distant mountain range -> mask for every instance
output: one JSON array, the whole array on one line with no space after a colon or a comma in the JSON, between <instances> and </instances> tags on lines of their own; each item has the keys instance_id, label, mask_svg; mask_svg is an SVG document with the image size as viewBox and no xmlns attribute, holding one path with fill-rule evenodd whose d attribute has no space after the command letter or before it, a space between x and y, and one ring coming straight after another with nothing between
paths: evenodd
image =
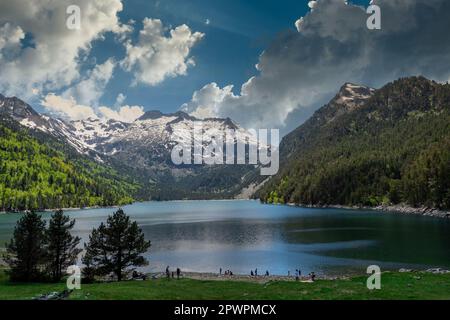
<instances>
[{"instance_id":1,"label":"distant mountain range","mask_svg":"<svg viewBox=\"0 0 450 320\"><path fill-rule=\"evenodd\" d=\"M317 110L311 118L284 138L280 145L280 171L256 194L264 201L270 203L291 203L307 205L344 205L371 206L397 204L445 209L450 208L450 85L437 83L422 77L413 77L396 80L377 90L351 84L345 84L338 93L328 104Z\"/></svg>"},{"instance_id":2,"label":"distant mountain range","mask_svg":"<svg viewBox=\"0 0 450 320\"><path fill-rule=\"evenodd\" d=\"M421 77L398 79L377 90L347 82L329 103L316 111L310 119L282 139L280 146L280 172L271 178L260 176L258 168L253 165L173 165L169 154L175 144L170 135L179 129L192 130L194 123L201 123L205 129L233 129L246 132L230 119L197 119L183 112L164 114L158 111L149 111L132 123L113 120L91 119L76 121L67 121L39 114L23 101L15 97L9 98L0 95L0 153L0 209L7 210L69 206L107 205L139 200L206 199L244 197L258 197L267 203L292 203L310 205L359 205L402 204L440 208L450 208L450 85L437 83ZM45 161L56 161L60 165L51 167L43 165ZM27 149L24 143L34 147Z\"/></svg>"},{"instance_id":3,"label":"distant mountain range","mask_svg":"<svg viewBox=\"0 0 450 320\"><path fill-rule=\"evenodd\" d=\"M2 113L0 123L0 211L11 211L38 210L50 208L62 208L121 205L132 202L135 194L140 190L140 183L125 173L120 173L111 167L93 160L88 156L79 153L64 140L42 132L29 129L16 121L7 114Z\"/></svg>"},{"instance_id":4,"label":"distant mountain range","mask_svg":"<svg viewBox=\"0 0 450 320\"><path fill-rule=\"evenodd\" d=\"M214 166L200 165L187 165L177 166L173 164L170 157L171 151L176 142L171 139L171 134L182 129L189 131L193 129L195 123L200 124L205 130L214 129L221 130L232 129L245 133L244 129L240 128L230 119L197 119L183 112L164 114L158 111L149 111L133 122L129 123L114 120L90 119L75 121L67 121L37 113L32 107L16 97L5 97L0 94L0 115L3 123L12 121L18 124L33 137L40 136L42 141L59 141L65 150L59 148L60 152L74 154L94 162L98 166L110 169L132 180L139 185L138 190L130 190L129 196L141 200L203 199L214 198L231 198L240 193L243 186L250 183L255 174L255 167L248 165L220 165Z\"/></svg>"},{"instance_id":5,"label":"distant mountain range","mask_svg":"<svg viewBox=\"0 0 450 320\"><path fill-rule=\"evenodd\" d=\"M192 130L195 123L200 123L205 130L213 128L220 130L234 129L246 131L240 128L229 118L225 119L214 118L201 120L180 111L172 114L164 114L159 111L148 111L132 123L128 123L110 119L89 118L85 120L69 121L38 114L32 107L16 97L7 98L0 94L0 115L8 115L25 127L52 135L56 138L63 138L80 153L88 154L95 152L100 156L113 156L121 153L132 154L132 150L137 148L139 154L144 148L151 153L150 158L156 160L169 151L174 144L171 140L171 134L178 129ZM148 166L146 156L135 165Z\"/></svg>"}]
</instances>

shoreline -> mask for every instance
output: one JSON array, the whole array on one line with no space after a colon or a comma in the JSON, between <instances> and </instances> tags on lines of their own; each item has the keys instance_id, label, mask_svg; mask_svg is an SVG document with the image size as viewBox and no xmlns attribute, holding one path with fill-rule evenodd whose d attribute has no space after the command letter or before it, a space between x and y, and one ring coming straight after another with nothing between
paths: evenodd
<instances>
[{"instance_id":1,"label":"shoreline","mask_svg":"<svg viewBox=\"0 0 450 320\"><path fill-rule=\"evenodd\" d=\"M260 201L257 199L250 199L252 198L244 199L235 199L232 198L228 199L190 199L168 200L156 200L134 201L134 202L122 205L104 206L77 207L63 208L55 208L49 209L37 210L35 211L39 213L46 212L53 212L57 210L61 210L70 212L71 211L85 210L98 209L113 209L122 208L130 205L151 202L155 203L174 202L194 202L202 201L200 202L213 201L219 201L223 202L236 201ZM26 210L24 211L0 211L0 215L7 214L21 214L27 212L31 210Z\"/></svg>"},{"instance_id":2,"label":"shoreline","mask_svg":"<svg viewBox=\"0 0 450 320\"><path fill-rule=\"evenodd\" d=\"M261 283L263 284L272 281L304 282L308 283L313 282L309 275L303 275L298 277L298 278L294 275L289 276L277 275L268 275L270 276L262 275L255 276L240 274L226 275L217 273L209 272L198 272L189 271L185 272L182 272L180 278L186 278L195 280L210 281L240 281L257 283ZM358 275L344 275L334 276L320 275L316 275L314 280L336 280L349 279L352 277ZM165 272L158 272L156 273L148 273L151 279L162 279L166 278ZM176 280L176 274L174 279Z\"/></svg>"},{"instance_id":3,"label":"shoreline","mask_svg":"<svg viewBox=\"0 0 450 320\"><path fill-rule=\"evenodd\" d=\"M375 207L365 206L357 206L335 205L309 205L293 203L288 203L284 205L303 208L330 209L362 210L370 210L388 213L393 213L409 215L418 215L422 216L442 218L446 219L450 219L450 211L439 210L435 208L423 207L415 208L410 206L402 205L380 205Z\"/></svg>"},{"instance_id":4,"label":"shoreline","mask_svg":"<svg viewBox=\"0 0 450 320\"><path fill-rule=\"evenodd\" d=\"M370 210L388 213L393 213L409 215L416 215L441 218L450 219L450 211L441 210L436 208L422 207L417 208L406 205L381 205L373 207L369 206L330 205L317 205L293 203L279 204L269 204L256 199L248 198L250 199L203 199L205 200L198 199L194 200L190 199L158 201L153 200L143 201L136 201L132 203L121 206L120 205L108 206L97 206L78 208L63 208L45 209L37 212L52 212L60 209L64 211L90 210L93 209L115 209L139 203L152 202L171 202L194 201L258 201L262 204L277 205L285 205L293 207L323 209L335 209L358 210ZM11 212L5 211L0 211L0 215L6 214L25 213L26 211Z\"/></svg>"},{"instance_id":5,"label":"shoreline","mask_svg":"<svg viewBox=\"0 0 450 320\"><path fill-rule=\"evenodd\" d=\"M394 212L404 214L410 214L417 215L434 217L443 218L450 218L450 211L438 210L440 209L426 207L416 208L408 206L403 206L393 205L389 206L385 205L381 205L373 208L373 210L388 212Z\"/></svg>"},{"instance_id":6,"label":"shoreline","mask_svg":"<svg viewBox=\"0 0 450 320\"><path fill-rule=\"evenodd\" d=\"M81 210L102 209L107 209L112 208L110 209L119 208L123 206L116 205L114 206L102 206L82 207L61 208L46 209L40 210L36 210L36 212L41 213L54 212L58 210L62 210L65 212L76 211ZM22 214L27 212L30 210L25 210L27 211L0 211L0 215L5 214ZM131 204L133 204L138 202L135 202ZM130 204L126 204L129 205L131 205Z\"/></svg>"},{"instance_id":7,"label":"shoreline","mask_svg":"<svg viewBox=\"0 0 450 320\"><path fill-rule=\"evenodd\" d=\"M188 271L186 272L182 272L180 278L204 281L237 281L257 283L264 284L273 281L298 282L305 283L312 283L318 280L326 280L330 281L341 280L348 280L357 277L367 277L367 273L357 274L346 274L330 276L328 275L315 275L315 280L313 281L309 275L303 275L298 277L294 275L286 276L288 275L268 275L270 276L262 275L254 276L242 274L233 274L233 276L210 272L198 272ZM419 273L442 274L449 274L450 270L442 268L429 268L424 270L420 270L401 268L398 270L386 270L381 273ZM150 280L165 279L167 275L163 272L155 272L147 274ZM176 275L172 280L177 280Z\"/></svg>"}]
</instances>

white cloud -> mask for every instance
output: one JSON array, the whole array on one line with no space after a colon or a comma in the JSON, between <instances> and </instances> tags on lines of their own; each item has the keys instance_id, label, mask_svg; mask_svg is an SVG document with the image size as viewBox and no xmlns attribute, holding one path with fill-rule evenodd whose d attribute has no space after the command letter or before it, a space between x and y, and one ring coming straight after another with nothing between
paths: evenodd
<instances>
[{"instance_id":1,"label":"white cloud","mask_svg":"<svg viewBox=\"0 0 450 320\"><path fill-rule=\"evenodd\" d=\"M192 99L189 103L183 103L182 110L198 118L205 118L216 117L220 112L220 107L226 97L231 98L234 96L232 92L233 86L227 86L222 89L215 83L211 83L206 85L198 91L194 92Z\"/></svg>"},{"instance_id":2,"label":"white cloud","mask_svg":"<svg viewBox=\"0 0 450 320\"><path fill-rule=\"evenodd\" d=\"M50 93L45 96L41 103L45 108L53 114L55 114L60 117L72 120L80 120L90 118L98 118L94 111L92 107L78 104L72 96L68 99L62 97L54 94L55 93Z\"/></svg>"},{"instance_id":3,"label":"white cloud","mask_svg":"<svg viewBox=\"0 0 450 320\"><path fill-rule=\"evenodd\" d=\"M317 1L309 1L308 3L308 7L312 10L316 8L317 4Z\"/></svg>"},{"instance_id":4,"label":"white cloud","mask_svg":"<svg viewBox=\"0 0 450 320\"><path fill-rule=\"evenodd\" d=\"M260 56L257 66L257 75L249 79L241 88L239 93L235 95L226 87L221 89L212 83L195 92L191 101L181 107L193 114L231 118L248 128L280 128L286 131L298 126L315 110L331 99L345 82L359 83L374 87L379 87L390 81L402 77L420 74L438 81L446 81L450 75L450 35L447 31L450 27L450 2L445 0L398 0L394 1L380 0L376 2L382 9L382 29L374 31L366 29L367 15L364 8L356 5L348 4L343 0L321 0L309 5L314 9L296 22L296 29L278 35Z\"/></svg>"},{"instance_id":5,"label":"white cloud","mask_svg":"<svg viewBox=\"0 0 450 320\"><path fill-rule=\"evenodd\" d=\"M112 77L115 65L116 64L112 58L106 60L103 64L97 65L89 73L86 78L82 80L75 85L64 92L62 96L67 98L72 97L81 104L88 105L97 105L99 100L103 94L106 86Z\"/></svg>"},{"instance_id":6,"label":"white cloud","mask_svg":"<svg viewBox=\"0 0 450 320\"><path fill-rule=\"evenodd\" d=\"M185 24L181 25L170 31L168 36L165 35L165 31L161 20L145 18L143 21L143 28L140 32L138 43L134 44L129 40L125 43L126 51L126 58L120 63L125 70L134 72L134 84L141 83L154 86L161 82L168 77L175 77L181 75L185 75L189 66L195 65L193 58L189 56L193 46L201 40L204 34L199 32L192 32L190 28Z\"/></svg>"},{"instance_id":7,"label":"white cloud","mask_svg":"<svg viewBox=\"0 0 450 320\"><path fill-rule=\"evenodd\" d=\"M301 32L302 30L302 25L304 21L304 19L305 18L301 17L295 22L295 26L298 32ZM312 10L311 11L315 9L317 6L317 1L309 1L308 3L308 7Z\"/></svg>"},{"instance_id":8,"label":"white cloud","mask_svg":"<svg viewBox=\"0 0 450 320\"><path fill-rule=\"evenodd\" d=\"M100 106L99 111L104 118L108 119L112 119L124 122L132 122L143 115L144 114L144 110L142 106L130 106L126 105L119 108L119 110L117 111L107 107L101 107Z\"/></svg>"},{"instance_id":9,"label":"white cloud","mask_svg":"<svg viewBox=\"0 0 450 320\"><path fill-rule=\"evenodd\" d=\"M127 105L119 107L115 110L105 106L98 107L98 110L90 106L78 103L73 97L66 98L52 93L48 93L41 102L41 105L52 114L67 120L81 120L90 118L95 119L99 118L104 119L112 119L124 122L132 122L144 114L144 108L141 106L129 106Z\"/></svg>"},{"instance_id":10,"label":"white cloud","mask_svg":"<svg viewBox=\"0 0 450 320\"><path fill-rule=\"evenodd\" d=\"M25 34L22 29L18 26L14 26L10 23L6 23L2 26L0 26L0 59L3 59L2 55L5 54L12 53L6 51L16 51L20 49L20 44L21 40L25 38Z\"/></svg>"},{"instance_id":11,"label":"white cloud","mask_svg":"<svg viewBox=\"0 0 450 320\"><path fill-rule=\"evenodd\" d=\"M295 89L291 86L282 88L283 84L276 85L275 79L272 83L259 83L260 78L252 77L241 87L241 92L237 95L233 94L232 90L233 86L229 85L221 88L214 83L209 84L194 93L191 101L182 105L182 110L190 114L199 118L216 117L224 118L229 117L247 128L276 128L284 124L284 122L289 113L293 111L303 95L308 98L303 100L311 103L313 98L308 91L301 88Z\"/></svg>"},{"instance_id":12,"label":"white cloud","mask_svg":"<svg viewBox=\"0 0 450 320\"><path fill-rule=\"evenodd\" d=\"M295 22L295 26L298 32L301 32L302 28L302 26L304 19L305 18L301 17Z\"/></svg>"},{"instance_id":13,"label":"white cloud","mask_svg":"<svg viewBox=\"0 0 450 320\"><path fill-rule=\"evenodd\" d=\"M31 2L27 0L15 0L13 1L0 1L0 45L2 52L0 56L0 91L9 95L19 95L25 99L31 94L31 88L51 90L56 90L70 84L79 78L80 56L89 50L93 41L97 39L101 39L106 32L121 34L128 32L131 28L120 24L117 15L122 9L122 4L120 0L77 0L75 4L81 8L81 30L69 30L66 26L66 8L70 5L74 4L74 0L36 0ZM15 47L15 52L4 54L6 46ZM22 46L25 35L29 35L27 43Z\"/></svg>"},{"instance_id":14,"label":"white cloud","mask_svg":"<svg viewBox=\"0 0 450 320\"><path fill-rule=\"evenodd\" d=\"M123 104L126 99L126 95L122 94L124 93L119 93L116 98L116 100L114 106L117 107L123 105Z\"/></svg>"}]
</instances>

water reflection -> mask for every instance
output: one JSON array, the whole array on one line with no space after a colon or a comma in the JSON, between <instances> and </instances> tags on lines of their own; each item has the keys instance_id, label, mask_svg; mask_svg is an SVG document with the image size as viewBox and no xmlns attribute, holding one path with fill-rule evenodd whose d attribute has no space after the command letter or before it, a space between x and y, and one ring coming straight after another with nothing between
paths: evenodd
<instances>
[{"instance_id":1,"label":"water reflection","mask_svg":"<svg viewBox=\"0 0 450 320\"><path fill-rule=\"evenodd\" d=\"M450 267L450 222L440 219L379 213L370 211L356 211L332 209L306 209L283 206L267 206L255 201L181 201L177 202L141 203L124 207L125 212L137 221L152 244L148 257L151 262L147 270L160 271L169 265L191 271L217 272L219 268L232 270L236 273L249 273L251 269L269 270L271 274L286 274L300 268L304 274L313 271L327 274L361 272L370 264L378 264L385 268L415 267L424 268L433 266ZM75 210L69 214L77 220L74 233L86 241L91 230L100 224L114 209ZM10 237L18 215L0 215L0 246ZM46 219L50 213L44 213Z\"/></svg>"}]
</instances>

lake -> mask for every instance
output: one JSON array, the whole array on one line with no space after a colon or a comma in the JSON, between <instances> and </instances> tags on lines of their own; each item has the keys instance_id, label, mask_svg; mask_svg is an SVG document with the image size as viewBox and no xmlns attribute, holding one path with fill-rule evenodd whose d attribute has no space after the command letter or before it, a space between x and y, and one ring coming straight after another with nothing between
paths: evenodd
<instances>
[{"instance_id":1,"label":"lake","mask_svg":"<svg viewBox=\"0 0 450 320\"><path fill-rule=\"evenodd\" d=\"M379 265L382 270L396 270L403 267L418 269L433 267L450 268L450 220L446 219L361 210L301 208L297 207L265 205L255 201L236 200L232 201L185 201L136 203L123 208L141 227L152 246L147 255L150 263L144 270L153 272L162 271L168 264L172 268L180 267L183 271L218 272L219 268L232 270L236 274L249 274L251 269L257 268L261 274L268 270L271 274L286 275L289 269L292 275L299 268L304 275L312 271L324 275L365 273L367 266L374 264ZM98 226L115 209L104 208L66 211L76 222L73 233L86 241L93 227ZM1 214L0 219L0 246L4 248L4 243L11 237L15 223L21 214ZM47 219L51 213L43 213Z\"/></svg>"}]
</instances>

